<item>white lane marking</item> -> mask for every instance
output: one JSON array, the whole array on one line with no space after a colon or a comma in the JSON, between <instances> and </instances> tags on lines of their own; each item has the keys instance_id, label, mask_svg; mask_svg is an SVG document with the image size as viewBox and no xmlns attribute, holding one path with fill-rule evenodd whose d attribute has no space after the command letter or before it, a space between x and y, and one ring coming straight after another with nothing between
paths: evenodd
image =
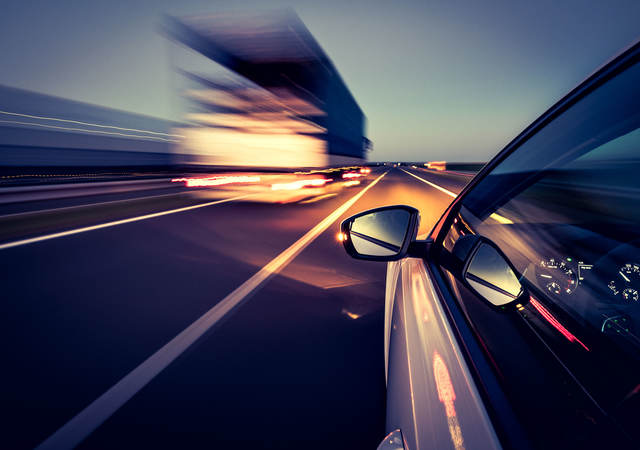
<instances>
[{"instance_id":1,"label":"white lane marking","mask_svg":"<svg viewBox=\"0 0 640 450\"><path fill-rule=\"evenodd\" d=\"M400 170L433 187L454 198L458 195L436 184L422 178L418 176L403 169ZM496 213L491 213L490 217L500 223L505 224L513 224L514 222L510 219L500 215Z\"/></svg>"},{"instance_id":2,"label":"white lane marking","mask_svg":"<svg viewBox=\"0 0 640 450\"><path fill-rule=\"evenodd\" d=\"M419 180L429 185L454 198L456 198L457 194L429 181L422 178L418 176L403 169L399 169L401 170L409 175L414 177Z\"/></svg>"},{"instance_id":3,"label":"white lane marking","mask_svg":"<svg viewBox=\"0 0 640 450\"><path fill-rule=\"evenodd\" d=\"M73 448L80 443L170 364L216 324L222 318L241 304L244 299L273 275L284 267L343 214L388 172L385 172L357 194L334 211L297 241L271 261L250 278L220 301L208 311L138 366L39 445L37 449L62 449Z\"/></svg>"},{"instance_id":4,"label":"white lane marking","mask_svg":"<svg viewBox=\"0 0 640 450\"><path fill-rule=\"evenodd\" d=\"M247 197L255 194L248 194L224 199L165 211L114 221L96 225L79 228L21 240L0 244L0 250L29 244L57 238L86 232L115 226L124 224L153 218L200 208L222 203L229 202Z\"/></svg>"}]
</instances>

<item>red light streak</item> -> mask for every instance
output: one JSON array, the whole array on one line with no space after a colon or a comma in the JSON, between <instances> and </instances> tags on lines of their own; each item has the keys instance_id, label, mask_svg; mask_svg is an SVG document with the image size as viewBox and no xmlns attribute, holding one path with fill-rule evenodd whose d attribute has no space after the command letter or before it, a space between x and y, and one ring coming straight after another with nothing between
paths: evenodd
<instances>
[{"instance_id":1,"label":"red light streak","mask_svg":"<svg viewBox=\"0 0 640 450\"><path fill-rule=\"evenodd\" d=\"M454 404L456 397L454 389L451 380L449 372L445 363L437 351L433 355L433 364L434 376L438 393L438 398L445 406L446 413L447 417L455 417L456 415Z\"/></svg>"},{"instance_id":2,"label":"red light streak","mask_svg":"<svg viewBox=\"0 0 640 450\"><path fill-rule=\"evenodd\" d=\"M433 357L433 368L439 400L444 404L445 408L450 436L455 450L465 450L464 440L456 412L454 404L456 397L449 371L444 361L436 350Z\"/></svg>"},{"instance_id":3,"label":"red light streak","mask_svg":"<svg viewBox=\"0 0 640 450\"><path fill-rule=\"evenodd\" d=\"M570 342L576 342L582 346L585 350L590 351L579 339L565 328L554 316L535 299L532 297L530 297L530 302L539 313Z\"/></svg>"}]
</instances>

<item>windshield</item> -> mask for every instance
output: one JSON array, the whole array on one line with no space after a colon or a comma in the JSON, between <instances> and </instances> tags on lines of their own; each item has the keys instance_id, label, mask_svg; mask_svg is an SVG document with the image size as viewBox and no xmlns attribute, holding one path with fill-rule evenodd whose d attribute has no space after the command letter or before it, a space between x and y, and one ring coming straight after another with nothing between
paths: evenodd
<instances>
[{"instance_id":1,"label":"windshield","mask_svg":"<svg viewBox=\"0 0 640 450\"><path fill-rule=\"evenodd\" d=\"M522 276L521 280L530 288L531 298L523 313L532 325L551 329L548 335L542 335L554 352L602 406L631 428L632 404L637 401L640 348L640 211L637 201L640 185L640 66L636 64L583 98L527 141L500 164L465 197L459 216L467 232L480 234L494 241L505 253ZM456 239L452 229L444 243L450 247Z\"/></svg>"}]
</instances>

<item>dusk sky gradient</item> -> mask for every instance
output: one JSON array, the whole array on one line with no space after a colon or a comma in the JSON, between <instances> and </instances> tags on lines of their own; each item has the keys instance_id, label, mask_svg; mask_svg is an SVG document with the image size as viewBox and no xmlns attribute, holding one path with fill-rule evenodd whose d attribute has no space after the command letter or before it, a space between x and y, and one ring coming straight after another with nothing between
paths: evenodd
<instances>
[{"instance_id":1,"label":"dusk sky gradient","mask_svg":"<svg viewBox=\"0 0 640 450\"><path fill-rule=\"evenodd\" d=\"M368 118L367 134L375 144L371 160L418 160L483 161L491 157L533 120L604 62L640 37L640 0L584 1L419 1L395 2L328 0L250 1L185 0L180 2L164 0L58 1L3 1L0 16L0 84L11 86L163 118L180 118L169 60L170 46L158 31L163 14L179 15L293 7L334 63Z\"/></svg>"}]
</instances>

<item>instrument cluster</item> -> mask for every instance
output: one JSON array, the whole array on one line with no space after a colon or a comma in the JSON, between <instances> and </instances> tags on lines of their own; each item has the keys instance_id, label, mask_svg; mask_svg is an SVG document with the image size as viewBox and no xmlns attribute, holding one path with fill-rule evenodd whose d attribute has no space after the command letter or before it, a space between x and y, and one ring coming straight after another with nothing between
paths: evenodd
<instances>
[{"instance_id":1,"label":"instrument cluster","mask_svg":"<svg viewBox=\"0 0 640 450\"><path fill-rule=\"evenodd\" d=\"M633 304L640 302L640 262L627 262L610 267L598 267L598 278L605 277L599 280L591 279L594 265L567 255L566 257L551 257L543 259L536 265L536 279L539 287L556 296L564 297L574 295L586 281L592 286L601 285L599 291L604 292L614 303Z\"/></svg>"}]
</instances>

